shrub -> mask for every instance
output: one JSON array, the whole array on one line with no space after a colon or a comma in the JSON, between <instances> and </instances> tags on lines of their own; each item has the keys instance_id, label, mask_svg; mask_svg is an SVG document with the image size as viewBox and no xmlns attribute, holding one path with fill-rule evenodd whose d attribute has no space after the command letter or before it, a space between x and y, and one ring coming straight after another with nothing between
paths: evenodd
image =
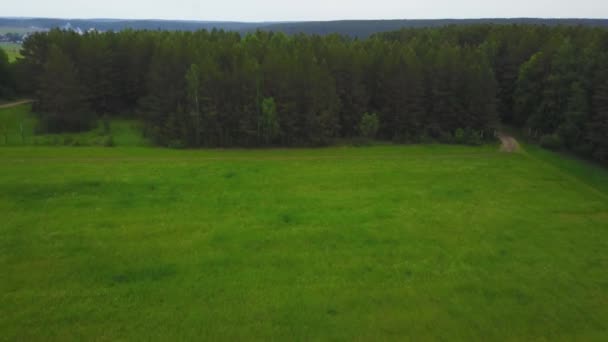
<instances>
[{"instance_id":1,"label":"shrub","mask_svg":"<svg viewBox=\"0 0 608 342\"><path fill-rule=\"evenodd\" d=\"M167 147L173 149L183 149L186 147L184 143L181 140L177 139L172 139L167 143Z\"/></svg>"},{"instance_id":2,"label":"shrub","mask_svg":"<svg viewBox=\"0 0 608 342\"><path fill-rule=\"evenodd\" d=\"M369 139L366 139L362 137L354 137L353 139L352 137L351 143L353 147L368 147L372 145L372 144Z\"/></svg>"},{"instance_id":3,"label":"shrub","mask_svg":"<svg viewBox=\"0 0 608 342\"><path fill-rule=\"evenodd\" d=\"M465 145L478 146L483 144L483 136L482 131L478 131L470 128L463 129L459 128L454 132L453 139L453 143ZM442 138L447 140L447 137Z\"/></svg>"},{"instance_id":4,"label":"shrub","mask_svg":"<svg viewBox=\"0 0 608 342\"><path fill-rule=\"evenodd\" d=\"M540 145L545 148L553 150L557 150L562 148L563 146L563 142L561 138L556 134L546 134L548 135L543 135L540 140Z\"/></svg>"},{"instance_id":5,"label":"shrub","mask_svg":"<svg viewBox=\"0 0 608 342\"><path fill-rule=\"evenodd\" d=\"M467 137L465 132L466 131L461 128L459 128L455 131L454 136L454 141L458 144L465 144L467 141Z\"/></svg>"},{"instance_id":6,"label":"shrub","mask_svg":"<svg viewBox=\"0 0 608 342\"><path fill-rule=\"evenodd\" d=\"M102 125L103 133L104 135L108 135L110 133L111 129L110 121L108 116L105 114L102 119Z\"/></svg>"},{"instance_id":7,"label":"shrub","mask_svg":"<svg viewBox=\"0 0 608 342\"><path fill-rule=\"evenodd\" d=\"M114 147L115 145L115 143L112 136L109 136L104 139L103 146L108 147Z\"/></svg>"},{"instance_id":8,"label":"shrub","mask_svg":"<svg viewBox=\"0 0 608 342\"><path fill-rule=\"evenodd\" d=\"M479 146L483 144L482 132L472 129L467 129L465 133L465 143L469 145L475 146Z\"/></svg>"},{"instance_id":9,"label":"shrub","mask_svg":"<svg viewBox=\"0 0 608 342\"><path fill-rule=\"evenodd\" d=\"M379 127L379 119L376 113L366 113L362 116L359 128L362 137L369 139L374 139L378 133Z\"/></svg>"},{"instance_id":10,"label":"shrub","mask_svg":"<svg viewBox=\"0 0 608 342\"><path fill-rule=\"evenodd\" d=\"M593 145L592 145L588 143L582 143L572 148L574 152L583 156L588 157L592 156L593 152Z\"/></svg>"},{"instance_id":11,"label":"shrub","mask_svg":"<svg viewBox=\"0 0 608 342\"><path fill-rule=\"evenodd\" d=\"M63 139L63 145L68 146L73 145L74 141L74 139L70 136L64 136Z\"/></svg>"},{"instance_id":12,"label":"shrub","mask_svg":"<svg viewBox=\"0 0 608 342\"><path fill-rule=\"evenodd\" d=\"M425 132L421 136L417 137L417 139L415 142L423 144L431 144L436 143L436 141L432 136Z\"/></svg>"},{"instance_id":13,"label":"shrub","mask_svg":"<svg viewBox=\"0 0 608 342\"><path fill-rule=\"evenodd\" d=\"M454 139L453 135L449 132L441 131L439 137L439 142L445 144L450 144L454 143Z\"/></svg>"}]
</instances>

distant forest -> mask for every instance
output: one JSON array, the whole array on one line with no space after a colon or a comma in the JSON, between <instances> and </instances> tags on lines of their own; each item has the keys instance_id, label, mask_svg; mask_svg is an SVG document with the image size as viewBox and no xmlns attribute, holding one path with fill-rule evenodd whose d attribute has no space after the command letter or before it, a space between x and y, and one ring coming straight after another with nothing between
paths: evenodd
<instances>
[{"instance_id":1,"label":"distant forest","mask_svg":"<svg viewBox=\"0 0 608 342\"><path fill-rule=\"evenodd\" d=\"M411 29L379 34L360 40L340 35L291 35L260 31L246 35L221 31L170 32L166 31L130 31L83 34L57 30L32 35L23 43L23 57L12 68L21 92L36 94L36 108L47 131L86 130L96 119L113 116L135 116L145 122L145 133L159 145L180 147L281 146L326 145L340 139L364 136L406 143L431 142L478 144L492 138L501 123L517 126L546 147L568 150L604 162L608 160L608 29L573 26L503 25L488 24Z\"/></svg>"},{"instance_id":2,"label":"distant forest","mask_svg":"<svg viewBox=\"0 0 608 342\"><path fill-rule=\"evenodd\" d=\"M421 28L440 27L452 25L478 25L483 24L506 25L528 25L608 27L608 19L579 19L575 18L567 19L520 18L452 19L424 19L414 20L410 19L382 20L349 20L302 22L244 22L210 21L162 20L87 19L28 18L0 18L0 28L25 29L29 31L33 28L48 30L68 26L85 32L91 29L101 31L144 30L183 31L213 30L213 29L238 32L242 34L251 33L259 30L295 34L301 33L310 34L338 34L355 38L366 38L377 33L399 30L405 28Z\"/></svg>"}]
</instances>

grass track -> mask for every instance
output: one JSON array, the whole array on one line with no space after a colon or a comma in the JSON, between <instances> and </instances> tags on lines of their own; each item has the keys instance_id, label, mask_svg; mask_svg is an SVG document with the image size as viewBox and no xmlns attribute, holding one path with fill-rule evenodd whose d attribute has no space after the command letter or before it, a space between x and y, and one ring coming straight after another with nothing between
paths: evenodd
<instances>
[{"instance_id":1,"label":"grass track","mask_svg":"<svg viewBox=\"0 0 608 342\"><path fill-rule=\"evenodd\" d=\"M608 183L608 174L576 161L536 155L498 153L496 146L479 147L435 146L385 147L364 148L180 151L140 148L0 148L0 280L0 330L5 340L128 339L248 339L301 339L372 340L435 339L466 340L528 339L604 340L608 335L608 258L608 202L602 192ZM596 174L582 186L580 175Z\"/></svg>"}]
</instances>

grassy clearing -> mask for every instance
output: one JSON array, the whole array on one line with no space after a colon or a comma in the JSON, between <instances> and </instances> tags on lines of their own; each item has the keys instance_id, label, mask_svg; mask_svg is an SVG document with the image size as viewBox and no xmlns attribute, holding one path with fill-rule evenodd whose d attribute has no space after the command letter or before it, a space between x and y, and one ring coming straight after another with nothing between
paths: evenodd
<instances>
[{"instance_id":1,"label":"grassy clearing","mask_svg":"<svg viewBox=\"0 0 608 342\"><path fill-rule=\"evenodd\" d=\"M9 59L9 63L15 61L18 57L22 57L20 52L21 48L21 44L10 43L6 43L2 42L1 44L0 42L0 48L4 50L7 54Z\"/></svg>"},{"instance_id":2,"label":"grassy clearing","mask_svg":"<svg viewBox=\"0 0 608 342\"><path fill-rule=\"evenodd\" d=\"M21 27L17 27L3 26L1 27L0 28L0 34L15 33L22 34L34 32L38 31L36 29Z\"/></svg>"},{"instance_id":3,"label":"grassy clearing","mask_svg":"<svg viewBox=\"0 0 608 342\"><path fill-rule=\"evenodd\" d=\"M136 121L130 120L112 119L110 122L110 131L106 132L101 121L95 129L88 132L81 133L59 134L36 134L37 118L31 112L31 105L22 105L16 107L0 109L0 146L32 146L30 145L55 146L65 145L74 146L104 146L108 145L117 146L147 146L148 142L142 135L139 125Z\"/></svg>"},{"instance_id":4,"label":"grassy clearing","mask_svg":"<svg viewBox=\"0 0 608 342\"><path fill-rule=\"evenodd\" d=\"M577 177L589 166L565 159L562 169L528 154L498 154L496 147L417 146L407 147L386 147L285 150L178 151L142 148L50 148L38 147L0 148L0 330L5 340L180 340L184 339L369 340L437 339L452 340L605 340L608 336L608 258L608 198L603 190L608 182L608 173L599 171L592 182L585 183Z\"/></svg>"}]
</instances>

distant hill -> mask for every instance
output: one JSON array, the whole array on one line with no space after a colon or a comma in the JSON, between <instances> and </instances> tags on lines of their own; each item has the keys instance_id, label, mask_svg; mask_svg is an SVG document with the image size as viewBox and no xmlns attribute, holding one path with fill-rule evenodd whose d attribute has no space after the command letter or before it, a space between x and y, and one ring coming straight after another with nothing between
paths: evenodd
<instances>
[{"instance_id":1,"label":"distant hill","mask_svg":"<svg viewBox=\"0 0 608 342\"><path fill-rule=\"evenodd\" d=\"M577 25L587 26L608 27L608 19L546 19L524 18L515 18L511 19L449 19L427 20L353 20L343 21L309 22L279 23L260 27L264 30L279 31L291 34L301 33L325 35L326 34L337 33L354 37L364 38L377 33L398 30L404 28L414 28L435 27L451 25L494 24L501 25L522 24L545 25L549 26L564 25L576 26Z\"/></svg>"},{"instance_id":2,"label":"distant hill","mask_svg":"<svg viewBox=\"0 0 608 342\"><path fill-rule=\"evenodd\" d=\"M433 27L451 25L488 24L506 25L513 24L529 24L553 26L558 25L574 25L608 27L608 19L549 19L527 18L497 19L448 19L426 20L358 20L303 22L263 22L259 23L237 22L193 21L165 20L131 20L109 19L64 19L42 18L0 18L0 28L9 27L14 29L45 30L53 28L69 27L82 31L93 29L103 31L131 29L142 30L176 30L191 31L203 29L219 29L244 33L258 30L279 31L291 34L301 33L322 35L334 33L356 37L364 38L376 33L397 30L403 28L412 28Z\"/></svg>"},{"instance_id":3,"label":"distant hill","mask_svg":"<svg viewBox=\"0 0 608 342\"><path fill-rule=\"evenodd\" d=\"M205 29L209 30L213 28L234 31L243 31L266 25L270 23L219 22L205 21L156 20L131 20L109 19L65 19L43 18L0 18L0 27L48 29L64 27L68 25L75 28L79 28L85 31L91 28L102 31L117 31L126 29L147 30L176 30L191 31Z\"/></svg>"}]
</instances>

